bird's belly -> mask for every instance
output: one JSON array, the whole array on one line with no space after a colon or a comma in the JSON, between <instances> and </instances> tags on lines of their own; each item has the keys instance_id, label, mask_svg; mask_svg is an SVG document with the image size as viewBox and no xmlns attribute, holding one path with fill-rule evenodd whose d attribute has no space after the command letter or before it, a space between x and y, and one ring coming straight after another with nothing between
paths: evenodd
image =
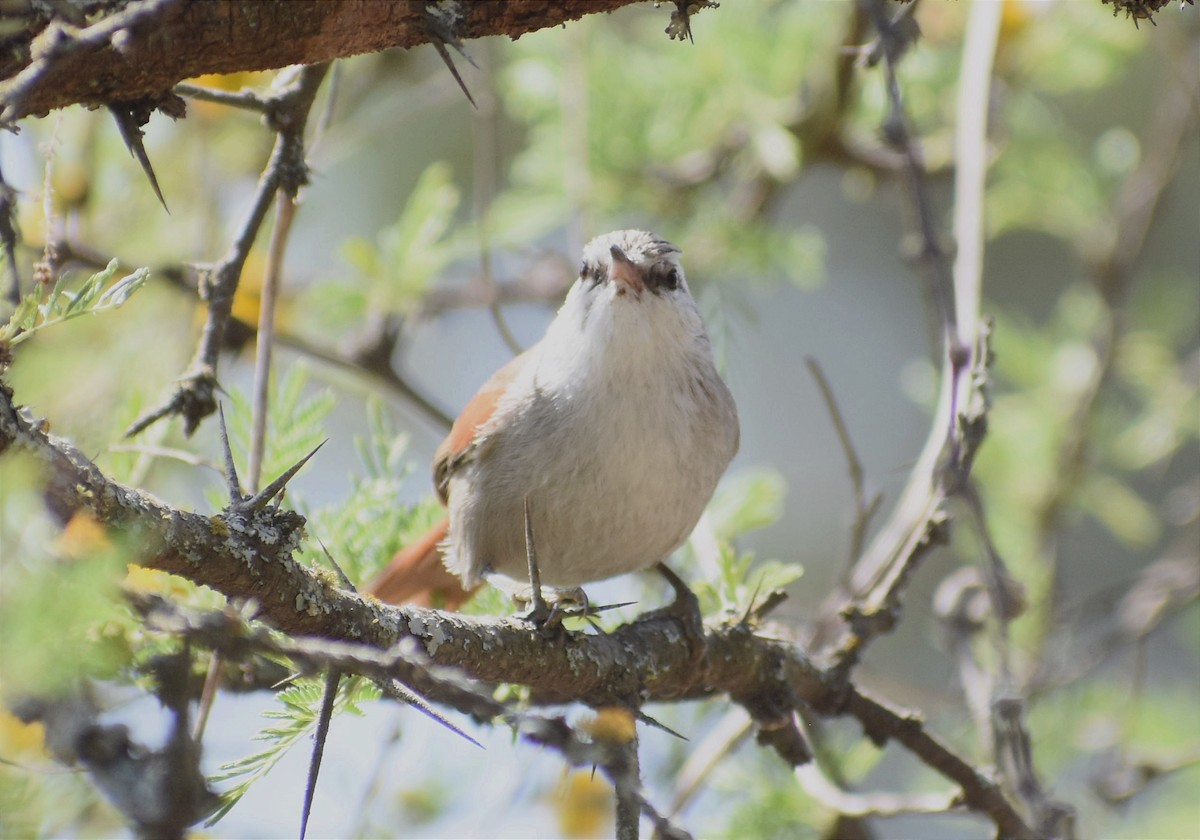
<instances>
[{"instance_id":1,"label":"bird's belly","mask_svg":"<svg viewBox=\"0 0 1200 840\"><path fill-rule=\"evenodd\" d=\"M529 576L524 525L524 498L528 497L538 569L543 583L567 588L648 567L662 560L689 536L728 461L717 442L698 440L668 423L663 434L648 433L644 427L629 435L618 429L608 438L562 436L533 442L534 451L523 445L501 447L505 452L526 453L555 447L554 456L505 458L494 449L485 467L473 464L474 474L452 484L449 565L470 584L489 572L524 581Z\"/></svg>"}]
</instances>

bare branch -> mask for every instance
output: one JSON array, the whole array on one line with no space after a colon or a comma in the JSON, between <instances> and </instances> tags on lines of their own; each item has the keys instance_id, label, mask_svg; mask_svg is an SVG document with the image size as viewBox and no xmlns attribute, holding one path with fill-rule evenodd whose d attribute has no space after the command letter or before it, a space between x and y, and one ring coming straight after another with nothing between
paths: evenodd
<instances>
[{"instance_id":1,"label":"bare branch","mask_svg":"<svg viewBox=\"0 0 1200 840\"><path fill-rule=\"evenodd\" d=\"M846 701L846 712L858 719L868 737L880 745L889 740L896 740L907 748L923 762L957 784L962 792L963 803L973 809L987 814L1006 837L1030 840L1041 836L1030 827L1005 796L997 782L978 771L928 732L920 719L911 713L897 711L859 691L851 690Z\"/></svg>"},{"instance_id":2,"label":"bare branch","mask_svg":"<svg viewBox=\"0 0 1200 840\"><path fill-rule=\"evenodd\" d=\"M276 214L269 245L259 306L259 321L256 336L256 348L254 382L252 394L252 417L250 442L248 456L248 492L255 493L260 487L262 462L265 453L268 405L272 352L275 339L275 317L279 292L282 281L282 269L289 235L296 208L296 193L281 187L276 194Z\"/></svg>"},{"instance_id":3,"label":"bare branch","mask_svg":"<svg viewBox=\"0 0 1200 840\"><path fill-rule=\"evenodd\" d=\"M834 396L832 388L815 358L807 357L805 361L823 397L847 461L854 496L855 516L852 527L848 564L852 564L859 558L870 521L882 502L882 494L876 493L868 502L866 495L863 469L856 453L847 425Z\"/></svg>"},{"instance_id":4,"label":"bare branch","mask_svg":"<svg viewBox=\"0 0 1200 840\"><path fill-rule=\"evenodd\" d=\"M68 22L54 21L39 32L27 32L24 49L14 48L0 63L0 122L7 123L73 104L96 105L158 98L184 79L212 73L227 73L323 63L339 58L396 47L409 48L436 40L427 25L427 0L344 0L334 3L281 0L222 0L197 3L178 0L141 0L82 29ZM463 40L500 34L512 37L630 4L634 0L528 0L518 3L462 3L452 35Z\"/></svg>"},{"instance_id":5,"label":"bare branch","mask_svg":"<svg viewBox=\"0 0 1200 840\"><path fill-rule=\"evenodd\" d=\"M200 286L201 296L208 302L208 315L195 358L176 392L166 403L135 422L126 433L127 437L138 433L163 417L177 414L183 416L185 432L190 435L202 419L215 411L218 359L223 338L231 316L233 302L244 264L277 189L293 196L307 178L303 137L308 114L329 65L303 67L291 82L271 98L267 119L277 132L275 146L260 178L250 211L230 249L219 263L204 270Z\"/></svg>"}]
</instances>

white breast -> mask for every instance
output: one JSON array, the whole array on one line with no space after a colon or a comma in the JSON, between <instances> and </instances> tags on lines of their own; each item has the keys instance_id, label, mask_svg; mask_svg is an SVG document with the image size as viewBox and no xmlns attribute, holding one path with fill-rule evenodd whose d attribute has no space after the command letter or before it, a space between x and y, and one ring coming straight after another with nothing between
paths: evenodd
<instances>
[{"instance_id":1,"label":"white breast","mask_svg":"<svg viewBox=\"0 0 1200 840\"><path fill-rule=\"evenodd\" d=\"M687 538L737 447L737 418L731 395L715 370L708 341L689 295L683 308L675 298L587 297L578 285L488 426L482 430L478 452L449 482L451 527L446 564L471 586L489 571L523 581L527 576L522 498L529 497L542 582L554 586L573 586L644 568L661 561Z\"/></svg>"}]
</instances>

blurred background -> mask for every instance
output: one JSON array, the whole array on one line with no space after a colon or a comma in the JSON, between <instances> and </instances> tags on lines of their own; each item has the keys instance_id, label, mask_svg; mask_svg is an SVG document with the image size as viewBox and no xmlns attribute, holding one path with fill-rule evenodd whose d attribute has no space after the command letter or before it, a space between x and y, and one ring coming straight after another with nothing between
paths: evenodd
<instances>
[{"instance_id":1,"label":"blurred background","mask_svg":"<svg viewBox=\"0 0 1200 840\"><path fill-rule=\"evenodd\" d=\"M836 396L883 522L923 445L937 389L938 332L911 251L911 219L897 158L878 137L886 106L880 71L856 66L847 48L869 37L853 3L753 0L693 16L694 44L667 40L667 10L642 5L519 38L472 41L458 67L479 108L473 109L431 47L338 62L313 111L310 176L287 250L267 477L324 437L329 441L288 492L353 579L364 580L433 515L427 464L451 417L496 367L539 338L574 276L583 242L612 228L646 227L678 244L742 416L742 446L705 525L754 564L739 591L707 581L703 562L682 563L714 612L735 606L760 584L802 573L776 618L798 627L810 620L849 562L854 506L847 460L805 359L818 361ZM1195 10L1169 8L1139 27L1096 2L1005 2L991 100L983 311L995 319L994 407L977 471L997 548L1025 589L1030 608L1011 630L1042 782L1078 810L1082 837L1186 837L1200 833L1200 617L1192 575L1200 562L1200 248L1200 152L1195 127L1199 30ZM164 213L106 113L70 108L0 137L0 168L18 193L26 290L37 259L85 277L111 260L152 269L150 283L122 309L49 330L20 348L9 378L18 398L112 474L185 509L217 511L223 491L214 421L189 440L170 422L126 442L122 430L167 394L190 360L203 318L190 265L218 260L241 224L273 138L253 113L192 101L185 121L154 116L144 140L171 214ZM495 731L457 720L488 748L484 752L409 709L366 701L333 723L309 835L448 837L603 836L612 831L608 785ZM829 837L829 811L802 790L776 757L750 743L734 744L688 796L678 790L681 765L703 749L719 754L726 702L649 710L691 741L643 733L643 775L655 803L680 798L680 821L701 837ZM938 735L986 764L932 600L939 582L981 553L966 525L919 569L897 631L873 645L860 672L861 683L894 702L922 710ZM944 231L952 211L954 105L968 4L923 3L914 17L924 35L899 68ZM121 824L78 775L2 770L0 793L41 836L110 836ZM71 553L42 510L25 466L1 462L4 597L36 580L45 557ZM207 836L284 837L297 825L309 747L303 730L267 773ZM847 787L895 792L941 790L946 784L895 748L875 749L852 724L831 722L824 735ZM209 771L264 748L252 738L282 706L264 693L219 697L203 746ZM245 450L254 336L235 329L221 372L236 449ZM986 837L990 826L966 815L878 819L875 837ZM618 621L667 600L659 581L631 576L596 586L594 601L637 601ZM243 274L234 316L256 322L267 235L261 236ZM3 719L0 757L38 768L50 765L21 726ZM1124 239L1131 207L1147 189L1159 203L1143 242ZM22 627L30 639L84 619L57 613L52 596ZM155 706L116 684L114 713L151 727ZM135 584L214 604L214 595L148 574ZM195 80L229 90L270 87L272 73ZM1148 160L1177 161L1164 181L1142 178ZM112 632L137 657L136 631L115 619ZM488 593L472 609L508 609Z\"/></svg>"}]
</instances>

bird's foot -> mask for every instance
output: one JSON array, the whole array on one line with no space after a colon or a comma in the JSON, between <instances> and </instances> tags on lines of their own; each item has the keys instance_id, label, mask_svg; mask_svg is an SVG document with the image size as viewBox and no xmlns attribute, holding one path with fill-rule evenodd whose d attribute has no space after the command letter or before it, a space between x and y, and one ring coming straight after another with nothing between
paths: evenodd
<instances>
[{"instance_id":1,"label":"bird's foot","mask_svg":"<svg viewBox=\"0 0 1200 840\"><path fill-rule=\"evenodd\" d=\"M532 587L523 587L511 593L513 600L523 607L527 607L529 611L521 617L541 629L549 629L561 624L563 619L573 617L588 617L593 609L585 592L577 587L560 589L546 586L541 586L536 589Z\"/></svg>"}]
</instances>

